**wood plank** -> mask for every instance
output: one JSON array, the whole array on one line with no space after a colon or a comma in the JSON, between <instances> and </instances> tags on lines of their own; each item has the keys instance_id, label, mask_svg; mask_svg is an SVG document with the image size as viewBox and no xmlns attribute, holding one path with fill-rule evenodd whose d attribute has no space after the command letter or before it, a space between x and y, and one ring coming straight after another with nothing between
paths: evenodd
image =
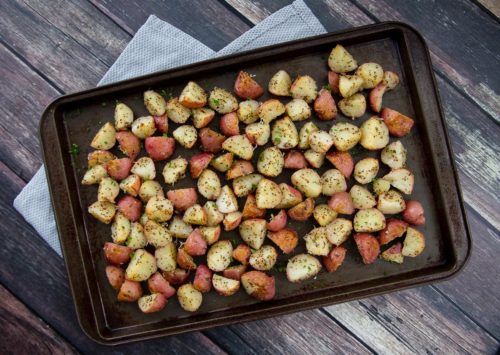
<instances>
[{"instance_id":1,"label":"wood plank","mask_svg":"<svg viewBox=\"0 0 500 355\"><path fill-rule=\"evenodd\" d=\"M204 0L185 1L167 2L156 0L146 2L138 0L124 2L119 0L109 0L103 1L89 0L96 6L131 34L135 33L138 29L147 19L150 14L154 14L161 19L166 21L187 33L193 37L200 40L209 47L215 50L221 49L231 41L250 28L246 23L236 16L222 4L216 0L202 1Z\"/></svg>"},{"instance_id":2,"label":"wood plank","mask_svg":"<svg viewBox=\"0 0 500 355\"><path fill-rule=\"evenodd\" d=\"M3 197L0 203L0 213L3 217L3 222L0 227L0 235L8 236L15 232L16 238L4 238L0 254L2 265L0 269L0 282L65 338L70 340L75 347L88 353L137 353L146 352L159 353L168 349L173 353L202 353L219 354L223 352L218 346L200 332L189 333L178 336L140 342L132 344L113 347L105 347L90 340L81 330L78 324L69 288L63 260L49 247L12 207L12 201L25 183L4 165L0 163L0 193Z\"/></svg>"},{"instance_id":3,"label":"wood plank","mask_svg":"<svg viewBox=\"0 0 500 355\"><path fill-rule=\"evenodd\" d=\"M494 0L477 0L484 8L491 12L494 17L495 15L498 19L500 16L500 4L498 1Z\"/></svg>"},{"instance_id":4,"label":"wood plank","mask_svg":"<svg viewBox=\"0 0 500 355\"><path fill-rule=\"evenodd\" d=\"M0 304L0 321L2 325L2 332L0 332L0 342L3 354L9 354L30 353L45 354L77 354L78 352L65 340L56 332L42 320L34 315L28 308L0 284L0 298L2 301Z\"/></svg>"}]
</instances>

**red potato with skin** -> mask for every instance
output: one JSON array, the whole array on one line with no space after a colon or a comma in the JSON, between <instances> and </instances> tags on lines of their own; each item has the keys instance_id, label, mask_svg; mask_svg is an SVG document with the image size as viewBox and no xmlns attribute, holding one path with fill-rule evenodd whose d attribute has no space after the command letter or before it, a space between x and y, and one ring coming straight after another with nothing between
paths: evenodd
<instances>
[{"instance_id":1,"label":"red potato with skin","mask_svg":"<svg viewBox=\"0 0 500 355\"><path fill-rule=\"evenodd\" d=\"M245 244L240 244L233 250L232 255L233 259L239 261L241 264L246 265L248 264L251 253L251 250L249 246Z\"/></svg>"},{"instance_id":2,"label":"red potato with skin","mask_svg":"<svg viewBox=\"0 0 500 355\"><path fill-rule=\"evenodd\" d=\"M115 290L119 291L122 285L125 280L125 271L121 268L117 266L112 265L108 265L106 268L106 275L109 283Z\"/></svg>"},{"instance_id":3,"label":"red potato with skin","mask_svg":"<svg viewBox=\"0 0 500 355\"><path fill-rule=\"evenodd\" d=\"M196 204L198 196L195 188L183 188L185 189L169 190L167 193L167 197L173 204L175 209L179 211L184 211L188 208Z\"/></svg>"},{"instance_id":4,"label":"red potato with skin","mask_svg":"<svg viewBox=\"0 0 500 355\"><path fill-rule=\"evenodd\" d=\"M367 265L373 263L377 258L380 253L380 247L379 243L375 237L371 234L365 233L358 233L354 235L354 239L356 243L358 250L362 257L363 263Z\"/></svg>"},{"instance_id":5,"label":"red potato with skin","mask_svg":"<svg viewBox=\"0 0 500 355\"><path fill-rule=\"evenodd\" d=\"M210 291L212 286L212 279L213 273L206 265L202 264L200 264L197 269L195 275L193 283L193 287L200 292L205 293L206 293Z\"/></svg>"},{"instance_id":6,"label":"red potato with skin","mask_svg":"<svg viewBox=\"0 0 500 355\"><path fill-rule=\"evenodd\" d=\"M382 102L383 96L387 88L386 84L380 83L379 83L371 90L369 96L369 100L370 108L375 112L380 112L382 107Z\"/></svg>"},{"instance_id":7,"label":"red potato with skin","mask_svg":"<svg viewBox=\"0 0 500 355\"><path fill-rule=\"evenodd\" d=\"M130 173L132 166L132 162L130 158L122 158L118 159L114 159L109 161L105 164L105 168L109 176L118 181L125 179Z\"/></svg>"},{"instance_id":8,"label":"red potato with skin","mask_svg":"<svg viewBox=\"0 0 500 355\"><path fill-rule=\"evenodd\" d=\"M282 193L282 200L278 206L275 207L278 208L290 208L296 205L301 202L302 202L302 196L300 192L301 191L299 191L293 187L285 183L283 183L279 185Z\"/></svg>"},{"instance_id":9,"label":"red potato with skin","mask_svg":"<svg viewBox=\"0 0 500 355\"><path fill-rule=\"evenodd\" d=\"M176 285L175 286L184 284L188 279L189 275L189 272L190 271L178 268L173 271L169 272L164 271L163 270L162 275L165 279L167 281L172 285Z\"/></svg>"},{"instance_id":10,"label":"red potato with skin","mask_svg":"<svg viewBox=\"0 0 500 355\"><path fill-rule=\"evenodd\" d=\"M204 150L209 153L216 153L222 150L222 144L226 138L225 136L209 128L205 127L199 131L199 136L201 144Z\"/></svg>"},{"instance_id":11,"label":"red potato with skin","mask_svg":"<svg viewBox=\"0 0 500 355\"><path fill-rule=\"evenodd\" d=\"M265 216L266 211L257 207L256 199L254 195L250 194L249 194L245 203L242 213L242 217L243 219L256 218L260 218L264 216Z\"/></svg>"},{"instance_id":12,"label":"red potato with skin","mask_svg":"<svg viewBox=\"0 0 500 355\"><path fill-rule=\"evenodd\" d=\"M126 218L133 222L138 221L141 215L142 202L139 200L129 195L127 195L119 200L117 204L118 208L118 211L122 213Z\"/></svg>"},{"instance_id":13,"label":"red potato with skin","mask_svg":"<svg viewBox=\"0 0 500 355\"><path fill-rule=\"evenodd\" d=\"M332 71L329 71L328 74L328 82L332 93L338 94L339 92L339 84L340 76L339 74Z\"/></svg>"},{"instance_id":14,"label":"red potato with skin","mask_svg":"<svg viewBox=\"0 0 500 355\"><path fill-rule=\"evenodd\" d=\"M153 116L156 129L158 131L162 133L167 133L168 131L169 126L168 123L168 119L167 114L165 114L161 116Z\"/></svg>"},{"instance_id":15,"label":"red potato with skin","mask_svg":"<svg viewBox=\"0 0 500 355\"><path fill-rule=\"evenodd\" d=\"M321 89L318 96L314 102L314 109L317 115L320 120L333 120L336 116L337 112L337 108L334 100L329 90Z\"/></svg>"},{"instance_id":16,"label":"red potato with skin","mask_svg":"<svg viewBox=\"0 0 500 355\"><path fill-rule=\"evenodd\" d=\"M163 294L159 293L153 293L153 294L141 297L138 301L138 305L140 310L144 313L152 313L157 312L163 309L166 305L168 301Z\"/></svg>"},{"instance_id":17,"label":"red potato with skin","mask_svg":"<svg viewBox=\"0 0 500 355\"><path fill-rule=\"evenodd\" d=\"M197 266L193 259L191 255L190 255L185 251L183 247L182 247L178 249L177 256L177 264L183 269L187 270L196 269Z\"/></svg>"},{"instance_id":18,"label":"red potato with skin","mask_svg":"<svg viewBox=\"0 0 500 355\"><path fill-rule=\"evenodd\" d=\"M353 214L355 210L351 195L347 192L337 192L332 195L328 201L328 206L336 212L340 214L344 214L348 215Z\"/></svg>"},{"instance_id":19,"label":"red potato with skin","mask_svg":"<svg viewBox=\"0 0 500 355\"><path fill-rule=\"evenodd\" d=\"M389 108L383 108L380 115L386 125L388 129L390 134L397 137L403 137L407 135L410 131L414 124L414 120L409 117L404 115L397 111L393 110Z\"/></svg>"},{"instance_id":20,"label":"red potato with skin","mask_svg":"<svg viewBox=\"0 0 500 355\"><path fill-rule=\"evenodd\" d=\"M117 296L118 301L125 302L134 302L138 300L142 295L143 291L140 283L135 281L125 280L122 285L121 284L120 290Z\"/></svg>"},{"instance_id":21,"label":"red potato with skin","mask_svg":"<svg viewBox=\"0 0 500 355\"><path fill-rule=\"evenodd\" d=\"M237 228L240 224L242 220L242 213L238 211L226 214L223 220L224 228L225 231L231 231Z\"/></svg>"},{"instance_id":22,"label":"red potato with skin","mask_svg":"<svg viewBox=\"0 0 500 355\"><path fill-rule=\"evenodd\" d=\"M234 161L231 167L226 173L226 179L229 180L237 178L243 176L248 175L254 172L254 167L251 162L244 160L237 160L235 161Z\"/></svg>"},{"instance_id":23,"label":"red potato with skin","mask_svg":"<svg viewBox=\"0 0 500 355\"><path fill-rule=\"evenodd\" d=\"M192 156L189 163L190 167L190 171L191 177L195 179L199 177L203 171L205 169L208 167L214 155L209 153L200 153Z\"/></svg>"},{"instance_id":24,"label":"red potato with skin","mask_svg":"<svg viewBox=\"0 0 500 355\"><path fill-rule=\"evenodd\" d=\"M241 282L245 290L250 296L254 297L259 300L264 301L270 300L274 298L275 294L275 277L266 275L264 272L258 271L250 271L245 273L241 277Z\"/></svg>"},{"instance_id":25,"label":"red potato with skin","mask_svg":"<svg viewBox=\"0 0 500 355\"><path fill-rule=\"evenodd\" d=\"M116 133L115 137L119 144L119 149L132 160L135 160L141 149L140 142L139 138L129 131L121 131Z\"/></svg>"},{"instance_id":26,"label":"red potato with skin","mask_svg":"<svg viewBox=\"0 0 500 355\"><path fill-rule=\"evenodd\" d=\"M267 236L272 241L286 254L290 253L294 250L298 243L299 239L297 232L295 230L288 228L284 228L276 232L268 232Z\"/></svg>"},{"instance_id":27,"label":"red potato with skin","mask_svg":"<svg viewBox=\"0 0 500 355\"><path fill-rule=\"evenodd\" d=\"M337 270L342 264L344 260L346 255L347 249L341 246L337 246L332 249L328 255L323 257L323 263L328 272L333 272Z\"/></svg>"},{"instance_id":28,"label":"red potato with skin","mask_svg":"<svg viewBox=\"0 0 500 355\"><path fill-rule=\"evenodd\" d=\"M247 266L245 265L234 265L236 266L231 266L224 270L223 272L223 276L234 280L240 280L243 273L245 273Z\"/></svg>"},{"instance_id":29,"label":"red potato with skin","mask_svg":"<svg viewBox=\"0 0 500 355\"><path fill-rule=\"evenodd\" d=\"M344 177L348 179L351 175L354 169L354 162L351 155L348 151L337 151L326 154L326 157L334 167L340 171Z\"/></svg>"},{"instance_id":30,"label":"red potato with skin","mask_svg":"<svg viewBox=\"0 0 500 355\"><path fill-rule=\"evenodd\" d=\"M263 88L246 72L240 71L234 85L234 91L236 95L243 99L256 99L261 96L262 96L263 92Z\"/></svg>"},{"instance_id":31,"label":"red potato with skin","mask_svg":"<svg viewBox=\"0 0 500 355\"><path fill-rule=\"evenodd\" d=\"M147 152L151 158L155 161L159 161L164 160L170 157L174 153L175 147L175 139L167 137L159 136L155 136L153 137L148 137L145 139L144 146Z\"/></svg>"},{"instance_id":32,"label":"red potato with skin","mask_svg":"<svg viewBox=\"0 0 500 355\"><path fill-rule=\"evenodd\" d=\"M406 231L408 227L408 223L398 219L387 219L385 228L379 232L378 240L380 245L384 245L389 243L393 240L402 236Z\"/></svg>"},{"instance_id":33,"label":"red potato with skin","mask_svg":"<svg viewBox=\"0 0 500 355\"><path fill-rule=\"evenodd\" d=\"M267 224L267 229L272 232L276 232L282 230L286 225L288 220L286 211L283 208L279 213L271 217L270 221Z\"/></svg>"},{"instance_id":34,"label":"red potato with skin","mask_svg":"<svg viewBox=\"0 0 500 355\"><path fill-rule=\"evenodd\" d=\"M116 159L116 156L110 152L105 150L95 150L88 154L87 161L88 159L88 168L91 168L97 165L101 165L105 166L107 162L112 161L110 160Z\"/></svg>"},{"instance_id":35,"label":"red potato with skin","mask_svg":"<svg viewBox=\"0 0 500 355\"><path fill-rule=\"evenodd\" d=\"M233 136L239 135L240 134L239 125L239 120L236 112L232 112L224 115L220 118L220 129L223 134L228 137Z\"/></svg>"},{"instance_id":36,"label":"red potato with skin","mask_svg":"<svg viewBox=\"0 0 500 355\"><path fill-rule=\"evenodd\" d=\"M284 168L292 169L297 170L305 168L309 167L308 166L307 162L302 152L295 150L291 150L286 153L286 154L284 158Z\"/></svg>"},{"instance_id":37,"label":"red potato with skin","mask_svg":"<svg viewBox=\"0 0 500 355\"><path fill-rule=\"evenodd\" d=\"M425 216L423 207L421 203L415 200L406 201L406 207L402 214L405 221L413 225L425 225Z\"/></svg>"},{"instance_id":38,"label":"red potato with skin","mask_svg":"<svg viewBox=\"0 0 500 355\"><path fill-rule=\"evenodd\" d=\"M296 221L305 221L310 218L314 211L315 204L315 200L312 198L307 198L307 199L293 207L288 210L288 216L292 219Z\"/></svg>"},{"instance_id":39,"label":"red potato with skin","mask_svg":"<svg viewBox=\"0 0 500 355\"><path fill-rule=\"evenodd\" d=\"M160 293L167 299L175 295L176 291L174 287L172 287L168 281L163 277L161 273L155 272L148 280L148 288L151 293Z\"/></svg>"},{"instance_id":40,"label":"red potato with skin","mask_svg":"<svg viewBox=\"0 0 500 355\"><path fill-rule=\"evenodd\" d=\"M192 256L198 256L205 255L207 250L207 243L203 237L200 229L196 228L188 237L185 242L183 248L185 252Z\"/></svg>"}]
</instances>

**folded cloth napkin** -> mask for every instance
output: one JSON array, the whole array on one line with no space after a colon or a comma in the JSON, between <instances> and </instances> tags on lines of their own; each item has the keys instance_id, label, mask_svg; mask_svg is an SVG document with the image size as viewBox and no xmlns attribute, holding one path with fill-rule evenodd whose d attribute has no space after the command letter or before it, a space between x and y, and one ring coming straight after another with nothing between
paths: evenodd
<instances>
[{"instance_id":1,"label":"folded cloth napkin","mask_svg":"<svg viewBox=\"0 0 500 355\"><path fill-rule=\"evenodd\" d=\"M298 0L271 15L218 52L214 51L182 31L151 14L146 23L140 28L123 52L98 84L102 85L184 65L199 61L287 41L325 33L325 29L311 11L302 0ZM48 188L44 167L42 166L13 202L17 210L37 231L41 236L58 254L62 255Z\"/></svg>"}]
</instances>

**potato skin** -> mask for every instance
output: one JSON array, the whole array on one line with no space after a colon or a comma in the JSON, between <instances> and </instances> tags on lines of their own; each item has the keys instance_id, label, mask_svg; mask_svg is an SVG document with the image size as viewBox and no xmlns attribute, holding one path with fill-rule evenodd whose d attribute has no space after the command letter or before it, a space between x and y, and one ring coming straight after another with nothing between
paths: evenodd
<instances>
[{"instance_id":1,"label":"potato skin","mask_svg":"<svg viewBox=\"0 0 500 355\"><path fill-rule=\"evenodd\" d=\"M249 295L258 299L258 300L265 301L273 299L275 295L275 280L273 276L267 276L264 272L258 271L250 271L245 273L241 277L241 282L245 290Z\"/></svg>"},{"instance_id":2,"label":"potato skin","mask_svg":"<svg viewBox=\"0 0 500 355\"><path fill-rule=\"evenodd\" d=\"M328 272L333 272L337 270L342 264L345 258L347 251L348 250L341 246L337 246L332 249L328 255L323 257L323 264Z\"/></svg>"},{"instance_id":3,"label":"potato skin","mask_svg":"<svg viewBox=\"0 0 500 355\"><path fill-rule=\"evenodd\" d=\"M351 175L354 169L354 163L351 154L347 151L337 151L326 154L326 157L334 166L337 169L348 179Z\"/></svg>"},{"instance_id":4,"label":"potato skin","mask_svg":"<svg viewBox=\"0 0 500 355\"><path fill-rule=\"evenodd\" d=\"M414 124L414 120L409 117L402 114L397 111L387 108L383 108L381 114L381 116L387 126L389 130L389 133L397 137L403 137L409 133Z\"/></svg>"},{"instance_id":5,"label":"potato skin","mask_svg":"<svg viewBox=\"0 0 500 355\"><path fill-rule=\"evenodd\" d=\"M142 202L133 197L127 195L120 199L117 204L119 213L120 212L131 221L135 222L139 220L142 206Z\"/></svg>"},{"instance_id":6,"label":"potato skin","mask_svg":"<svg viewBox=\"0 0 500 355\"><path fill-rule=\"evenodd\" d=\"M125 280L122 285L121 284L120 290L117 296L118 301L125 302L134 302L138 300L142 295L142 288L140 283L135 281Z\"/></svg>"},{"instance_id":7,"label":"potato skin","mask_svg":"<svg viewBox=\"0 0 500 355\"><path fill-rule=\"evenodd\" d=\"M135 160L141 149L140 146L140 142L139 138L129 131L121 131L116 133L115 137L118 142L120 150L132 160ZM147 146L146 149L147 151Z\"/></svg>"},{"instance_id":8,"label":"potato skin","mask_svg":"<svg viewBox=\"0 0 500 355\"><path fill-rule=\"evenodd\" d=\"M363 263L367 265L373 263L377 258L380 253L380 246L377 240L373 235L366 233L358 233L354 235L354 239L361 255L363 260Z\"/></svg>"},{"instance_id":9,"label":"potato skin","mask_svg":"<svg viewBox=\"0 0 500 355\"><path fill-rule=\"evenodd\" d=\"M145 139L144 145L147 152L151 158L155 161L159 161L164 160L170 157L174 153L175 147L175 141L173 138L165 137L149 137Z\"/></svg>"},{"instance_id":10,"label":"potato skin","mask_svg":"<svg viewBox=\"0 0 500 355\"><path fill-rule=\"evenodd\" d=\"M199 131L199 136L201 144L204 150L209 153L216 153L222 150L222 144L226 138L225 136L217 132L216 132L209 128L205 127Z\"/></svg>"},{"instance_id":11,"label":"potato skin","mask_svg":"<svg viewBox=\"0 0 500 355\"><path fill-rule=\"evenodd\" d=\"M197 268L195 275L195 277L193 283L193 287L200 292L205 293L209 292L211 290L212 284L212 279L213 273L206 265L202 264L200 264Z\"/></svg>"},{"instance_id":12,"label":"potato skin","mask_svg":"<svg viewBox=\"0 0 500 355\"><path fill-rule=\"evenodd\" d=\"M325 121L332 120L336 117L337 113L337 108L334 100L329 90L321 89L318 96L314 102L314 109L319 119Z\"/></svg>"},{"instance_id":13,"label":"potato skin","mask_svg":"<svg viewBox=\"0 0 500 355\"><path fill-rule=\"evenodd\" d=\"M237 115L236 112L231 112L226 114L221 117L219 123L221 132L227 137L239 135L240 134L239 125L239 120Z\"/></svg>"},{"instance_id":14,"label":"potato skin","mask_svg":"<svg viewBox=\"0 0 500 355\"><path fill-rule=\"evenodd\" d=\"M240 71L235 82L234 87L234 91L236 95L243 99L257 99L258 97L262 96L263 92L263 88L246 72Z\"/></svg>"},{"instance_id":15,"label":"potato skin","mask_svg":"<svg viewBox=\"0 0 500 355\"><path fill-rule=\"evenodd\" d=\"M205 169L209 166L210 162L214 156L213 154L207 153L200 153L193 155L190 160L190 172L192 179L196 179L200 176L204 169Z\"/></svg>"},{"instance_id":16,"label":"potato skin","mask_svg":"<svg viewBox=\"0 0 500 355\"><path fill-rule=\"evenodd\" d=\"M125 179L129 174L132 167L132 162L130 158L121 158L119 159L113 159L105 163L105 168L109 176L118 181Z\"/></svg>"},{"instance_id":17,"label":"potato skin","mask_svg":"<svg viewBox=\"0 0 500 355\"><path fill-rule=\"evenodd\" d=\"M283 252L283 253L288 254L292 252L298 244L299 239L298 235L296 231L290 228L284 228L276 232L268 231L267 237L277 245Z\"/></svg>"},{"instance_id":18,"label":"potato skin","mask_svg":"<svg viewBox=\"0 0 500 355\"><path fill-rule=\"evenodd\" d=\"M408 227L408 223L405 222L398 219L387 219L385 228L379 232L378 240L380 245L384 245L389 243L393 240L402 236L406 231Z\"/></svg>"},{"instance_id":19,"label":"potato skin","mask_svg":"<svg viewBox=\"0 0 500 355\"><path fill-rule=\"evenodd\" d=\"M246 265L248 264L251 253L250 247L248 245L244 244L239 244L233 251L232 256L235 260L239 261L241 264Z\"/></svg>"},{"instance_id":20,"label":"potato skin","mask_svg":"<svg viewBox=\"0 0 500 355\"><path fill-rule=\"evenodd\" d=\"M167 197L173 204L175 209L179 211L183 211L197 203L197 194L196 189L192 188L183 188L185 189L169 190L167 193Z\"/></svg>"},{"instance_id":21,"label":"potato skin","mask_svg":"<svg viewBox=\"0 0 500 355\"><path fill-rule=\"evenodd\" d=\"M307 198L307 199L302 202L301 202L288 210L288 216L292 219L296 221L305 221L310 218L314 211L315 204L315 200L312 198Z\"/></svg>"},{"instance_id":22,"label":"potato skin","mask_svg":"<svg viewBox=\"0 0 500 355\"><path fill-rule=\"evenodd\" d=\"M188 237L184 245L184 249L189 255L194 256L200 256L205 254L207 250L207 244L201 233L200 229L196 228Z\"/></svg>"},{"instance_id":23,"label":"potato skin","mask_svg":"<svg viewBox=\"0 0 500 355\"><path fill-rule=\"evenodd\" d=\"M349 215L354 213L354 207L353 203L352 198L348 192L337 192L332 195L328 201L328 206L338 213L341 214L345 214Z\"/></svg>"},{"instance_id":24,"label":"potato skin","mask_svg":"<svg viewBox=\"0 0 500 355\"><path fill-rule=\"evenodd\" d=\"M167 299L173 296L176 292L175 288L170 285L168 281L167 282L161 273L157 272L151 276L148 280L148 288L151 293L161 293Z\"/></svg>"},{"instance_id":25,"label":"potato skin","mask_svg":"<svg viewBox=\"0 0 500 355\"><path fill-rule=\"evenodd\" d=\"M307 168L308 165L306 160L304 157L303 153L297 150L291 150L286 153L286 154L284 158L284 168L297 170Z\"/></svg>"},{"instance_id":26,"label":"potato skin","mask_svg":"<svg viewBox=\"0 0 500 355\"><path fill-rule=\"evenodd\" d=\"M106 268L106 275L109 283L115 290L119 291L122 285L125 280L125 272L122 268L112 265L108 265Z\"/></svg>"},{"instance_id":27,"label":"potato skin","mask_svg":"<svg viewBox=\"0 0 500 355\"><path fill-rule=\"evenodd\" d=\"M157 312L161 310L167 305L167 300L162 293L153 293L153 294L141 297L138 301L138 305L140 309L143 313L152 313Z\"/></svg>"},{"instance_id":28,"label":"potato skin","mask_svg":"<svg viewBox=\"0 0 500 355\"><path fill-rule=\"evenodd\" d=\"M286 212L283 208L276 215L272 216L270 220L267 224L267 228L269 231L276 232L282 229L286 226L287 220L287 216Z\"/></svg>"},{"instance_id":29,"label":"potato skin","mask_svg":"<svg viewBox=\"0 0 500 355\"><path fill-rule=\"evenodd\" d=\"M424 211L423 207L420 202L413 200L408 200L410 201L406 201L406 207L404 211L403 212L403 217L405 221L411 224L416 225L424 225L425 223L425 218Z\"/></svg>"}]
</instances>

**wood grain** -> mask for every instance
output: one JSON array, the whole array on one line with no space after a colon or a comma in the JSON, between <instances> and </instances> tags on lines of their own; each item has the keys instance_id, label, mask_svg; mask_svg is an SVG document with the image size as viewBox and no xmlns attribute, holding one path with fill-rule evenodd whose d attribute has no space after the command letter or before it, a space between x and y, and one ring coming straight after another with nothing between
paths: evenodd
<instances>
[{"instance_id":1,"label":"wood grain","mask_svg":"<svg viewBox=\"0 0 500 355\"><path fill-rule=\"evenodd\" d=\"M498 1L494 0L477 0L481 5L492 13L492 15L496 16L498 19L500 16L500 4Z\"/></svg>"},{"instance_id":2,"label":"wood grain","mask_svg":"<svg viewBox=\"0 0 500 355\"><path fill-rule=\"evenodd\" d=\"M1 285L0 286L0 317L0 321L2 325L2 330L0 333L0 345L2 353L7 354L25 354L29 353L44 354L76 354L78 353L67 341L62 338L42 320L34 315L28 308L13 295Z\"/></svg>"},{"instance_id":3,"label":"wood grain","mask_svg":"<svg viewBox=\"0 0 500 355\"><path fill-rule=\"evenodd\" d=\"M135 33L145 22L151 13L179 28L195 38L203 38L202 42L214 50L219 50L231 41L250 28L246 23L236 16L217 0L205 1L201 0L168 2L158 0L146 1L127 1L126 6L121 0L90 0L93 4L110 17L130 34Z\"/></svg>"}]
</instances>

